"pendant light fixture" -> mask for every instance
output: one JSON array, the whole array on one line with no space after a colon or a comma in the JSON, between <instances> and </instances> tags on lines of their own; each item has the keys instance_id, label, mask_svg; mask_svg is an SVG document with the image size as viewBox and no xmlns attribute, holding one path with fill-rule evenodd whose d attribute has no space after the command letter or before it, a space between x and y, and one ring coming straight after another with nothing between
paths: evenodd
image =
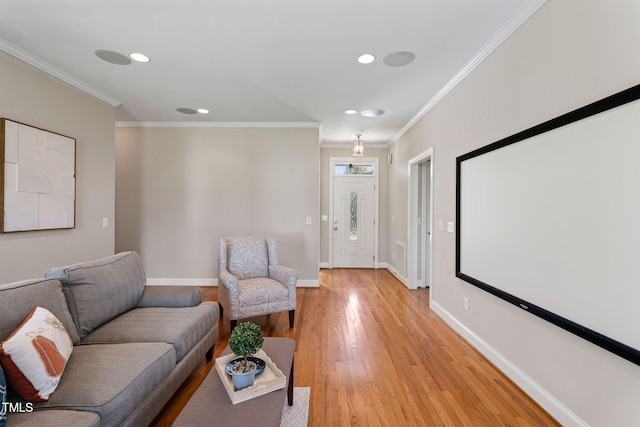
<instances>
[{"instance_id":1,"label":"pendant light fixture","mask_svg":"<svg viewBox=\"0 0 640 427\"><path fill-rule=\"evenodd\" d=\"M361 139L362 134L356 134L356 139L354 139L353 144L352 152L352 156L356 156L360 157L364 155L364 143Z\"/></svg>"}]
</instances>

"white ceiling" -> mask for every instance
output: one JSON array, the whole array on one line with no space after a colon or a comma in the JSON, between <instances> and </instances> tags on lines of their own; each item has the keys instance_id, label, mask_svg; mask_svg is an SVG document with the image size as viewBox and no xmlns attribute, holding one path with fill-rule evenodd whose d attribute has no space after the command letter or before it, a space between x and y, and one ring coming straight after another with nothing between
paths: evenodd
<instances>
[{"instance_id":1,"label":"white ceiling","mask_svg":"<svg viewBox=\"0 0 640 427\"><path fill-rule=\"evenodd\" d=\"M233 123L251 126L264 122L268 125L321 126L321 144L328 146L352 142L355 133L362 133L365 143L389 144L432 103L542 5L542 0L155 0L0 0L0 48L117 107L116 120L147 125L224 126ZM148 64L114 65L101 60L93 53L101 48L127 54L138 51L152 58ZM416 55L415 62L403 67L389 67L382 62L385 56L396 51L410 51ZM343 114L346 109L380 108L386 113L375 118ZM210 114L186 115L176 112L177 107L210 109ZM364 52L376 55L376 61L366 66L355 61Z\"/></svg>"}]
</instances>

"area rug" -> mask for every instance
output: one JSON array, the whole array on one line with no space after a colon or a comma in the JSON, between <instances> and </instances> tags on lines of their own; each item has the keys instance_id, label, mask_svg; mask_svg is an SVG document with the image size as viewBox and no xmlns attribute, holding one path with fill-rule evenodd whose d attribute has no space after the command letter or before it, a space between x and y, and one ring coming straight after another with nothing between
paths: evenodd
<instances>
[{"instance_id":1,"label":"area rug","mask_svg":"<svg viewBox=\"0 0 640 427\"><path fill-rule=\"evenodd\" d=\"M294 406L288 406L285 398L285 400L281 424L281 427L307 427L308 418L310 395L310 387L294 387Z\"/></svg>"}]
</instances>

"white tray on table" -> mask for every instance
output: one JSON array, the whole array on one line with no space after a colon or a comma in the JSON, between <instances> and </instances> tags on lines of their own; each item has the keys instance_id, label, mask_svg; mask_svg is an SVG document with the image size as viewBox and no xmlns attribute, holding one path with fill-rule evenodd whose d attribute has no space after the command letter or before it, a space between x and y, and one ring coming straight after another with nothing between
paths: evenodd
<instances>
[{"instance_id":1,"label":"white tray on table","mask_svg":"<svg viewBox=\"0 0 640 427\"><path fill-rule=\"evenodd\" d=\"M286 385L286 377L262 349L252 356L265 360L265 368L263 372L256 376L252 386L236 391L234 389L232 378L226 371L226 364L239 356L230 354L216 358L215 367L222 382L233 404L236 404L267 393L284 388Z\"/></svg>"}]
</instances>

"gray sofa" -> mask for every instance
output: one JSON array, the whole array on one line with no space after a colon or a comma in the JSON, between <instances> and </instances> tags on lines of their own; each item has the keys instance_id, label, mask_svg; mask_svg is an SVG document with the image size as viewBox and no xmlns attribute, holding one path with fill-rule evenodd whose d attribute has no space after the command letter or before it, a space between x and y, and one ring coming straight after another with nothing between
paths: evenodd
<instances>
[{"instance_id":1,"label":"gray sofa","mask_svg":"<svg viewBox=\"0 0 640 427\"><path fill-rule=\"evenodd\" d=\"M125 252L102 259L48 270L44 278L0 285L0 341L4 340L16 329L35 306L47 308L60 320L71 336L74 347L59 384L48 401L34 403L34 412L7 413L7 426L144 426L150 423L184 381L206 357L211 360L218 330L219 306L214 302L201 302L201 292L199 287L146 286L146 279L141 260L135 252ZM9 400L21 400L9 390Z\"/></svg>"}]
</instances>

